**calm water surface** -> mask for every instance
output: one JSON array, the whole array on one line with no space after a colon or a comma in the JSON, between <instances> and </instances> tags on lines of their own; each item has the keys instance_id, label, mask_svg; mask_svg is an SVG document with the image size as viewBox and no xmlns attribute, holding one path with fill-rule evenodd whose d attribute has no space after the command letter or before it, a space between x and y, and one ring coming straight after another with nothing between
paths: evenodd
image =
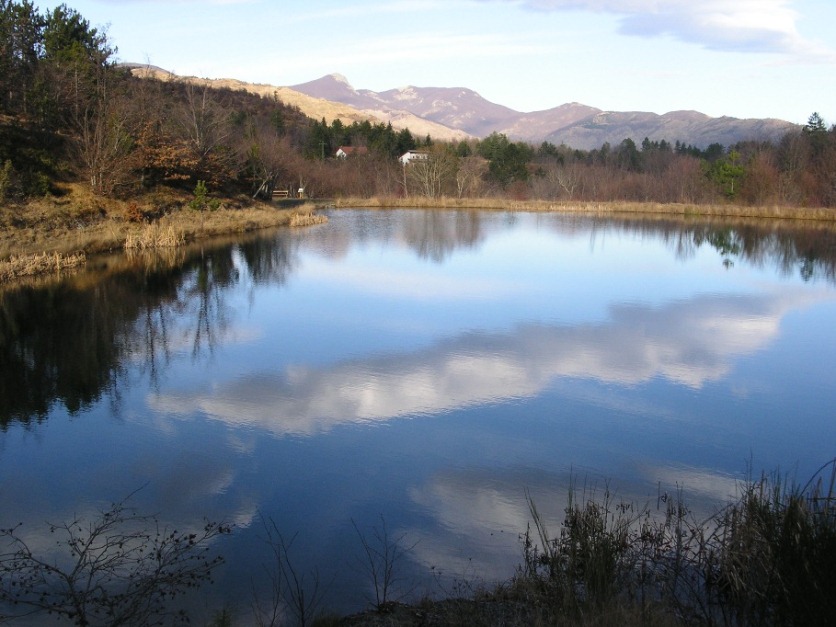
<instances>
[{"instance_id":1,"label":"calm water surface","mask_svg":"<svg viewBox=\"0 0 836 627\"><path fill-rule=\"evenodd\" d=\"M446 594L460 584L510 578L522 552L517 538L529 519L525 490L557 525L570 479L592 491L608 485L619 497L655 504L658 493L682 487L693 509L708 514L729 496L748 468L786 471L803 481L836 453L836 234L797 228L617 221L548 214L398 211L332 211L329 224L175 254L172 258L97 260L89 272L56 283L7 289L0 297L0 527L22 522L33 544L48 546L43 523L91 514L137 490L132 502L172 526L187 526L206 517L237 523L236 532L218 544L228 563L196 603L208 613L222 602L246 612L265 560L262 519L271 519L291 543L290 556L311 583L315 567L328 594L326 605L341 611L360 610L371 597L356 529L373 538L375 527L413 547L398 566L402 588L417 596Z\"/></svg>"}]
</instances>

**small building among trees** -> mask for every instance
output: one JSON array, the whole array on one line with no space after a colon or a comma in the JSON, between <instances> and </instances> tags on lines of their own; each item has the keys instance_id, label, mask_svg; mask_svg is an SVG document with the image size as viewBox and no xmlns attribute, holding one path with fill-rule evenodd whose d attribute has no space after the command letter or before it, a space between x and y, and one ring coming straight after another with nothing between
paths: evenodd
<instances>
[{"instance_id":1,"label":"small building among trees","mask_svg":"<svg viewBox=\"0 0 836 627\"><path fill-rule=\"evenodd\" d=\"M426 151L414 150L409 150L400 157L399 156L399 161L405 166L411 162L415 160L427 160L429 157L429 153Z\"/></svg>"},{"instance_id":2,"label":"small building among trees","mask_svg":"<svg viewBox=\"0 0 836 627\"><path fill-rule=\"evenodd\" d=\"M368 155L368 148L365 146L340 146L335 153L335 157L345 159L351 156Z\"/></svg>"}]
</instances>

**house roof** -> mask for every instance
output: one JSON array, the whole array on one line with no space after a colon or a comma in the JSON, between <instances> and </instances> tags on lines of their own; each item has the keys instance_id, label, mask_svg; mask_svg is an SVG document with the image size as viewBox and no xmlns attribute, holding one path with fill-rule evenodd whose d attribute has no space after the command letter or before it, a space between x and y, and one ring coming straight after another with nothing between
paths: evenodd
<instances>
[{"instance_id":1,"label":"house roof","mask_svg":"<svg viewBox=\"0 0 836 627\"><path fill-rule=\"evenodd\" d=\"M340 146L336 152L337 155L344 154L342 155L348 156L358 154L367 154L369 149L365 146Z\"/></svg>"}]
</instances>

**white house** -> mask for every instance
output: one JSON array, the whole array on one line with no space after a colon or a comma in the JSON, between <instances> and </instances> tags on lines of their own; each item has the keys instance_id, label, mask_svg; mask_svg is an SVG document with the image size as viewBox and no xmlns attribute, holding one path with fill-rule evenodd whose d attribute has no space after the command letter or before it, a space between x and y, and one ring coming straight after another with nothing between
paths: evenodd
<instances>
[{"instance_id":1,"label":"white house","mask_svg":"<svg viewBox=\"0 0 836 627\"><path fill-rule=\"evenodd\" d=\"M405 166L411 162L417 160L426 160L430 157L428 151L410 150L400 157L399 156L399 161Z\"/></svg>"},{"instance_id":2,"label":"white house","mask_svg":"<svg viewBox=\"0 0 836 627\"><path fill-rule=\"evenodd\" d=\"M363 155L368 154L368 148L364 146L355 147L351 146L342 146L338 148L335 154L335 157L344 159L352 155Z\"/></svg>"}]
</instances>

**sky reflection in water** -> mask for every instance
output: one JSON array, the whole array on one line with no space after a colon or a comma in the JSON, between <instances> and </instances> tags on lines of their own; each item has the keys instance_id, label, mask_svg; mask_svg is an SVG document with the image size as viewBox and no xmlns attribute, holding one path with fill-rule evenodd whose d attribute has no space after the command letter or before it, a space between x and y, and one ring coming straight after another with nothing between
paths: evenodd
<instances>
[{"instance_id":1,"label":"sky reflection in water","mask_svg":"<svg viewBox=\"0 0 836 627\"><path fill-rule=\"evenodd\" d=\"M259 515L271 517L294 542L300 560L334 576L329 603L342 610L359 609L370 590L356 567L360 548L351 521L367 531L384 517L390 531L416 544L402 570L419 593L438 593L454 579L490 580L509 578L521 554L517 537L528 521L525 488L557 525L571 473L591 490L609 486L625 498L654 503L658 492L682 486L694 509L706 513L730 494L750 463L754 469L796 471L802 480L836 453L834 364L836 292L828 259L816 259L804 282L796 244L765 232L747 255L717 242L756 237L746 230L680 230L663 223L619 223L555 215L337 211L329 224L229 248L209 249L152 288L126 273L103 280L156 294L126 315L127 329L113 333L125 347L92 401L70 411L55 396L39 423L10 421L0 439L0 507L33 527L32 543L49 542L33 532L41 522L90 512L145 485L134 499L175 526L206 516L234 521L241 526L226 543L228 563L216 589L239 601L250 593L249 574L263 558Z\"/></svg>"}]
</instances>

